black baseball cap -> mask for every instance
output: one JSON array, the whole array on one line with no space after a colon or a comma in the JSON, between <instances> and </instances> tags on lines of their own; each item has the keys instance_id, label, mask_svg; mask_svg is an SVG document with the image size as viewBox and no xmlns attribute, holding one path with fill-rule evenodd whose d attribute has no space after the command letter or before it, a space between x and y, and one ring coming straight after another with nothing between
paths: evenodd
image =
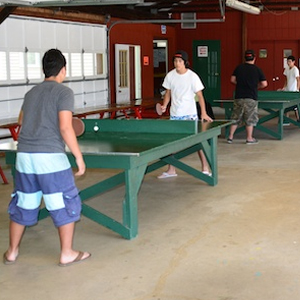
<instances>
[{"instance_id":1,"label":"black baseball cap","mask_svg":"<svg viewBox=\"0 0 300 300\"><path fill-rule=\"evenodd\" d=\"M255 56L255 52L253 50L249 49L250 50L246 50L245 53L245 59L246 61L250 61L254 60Z\"/></svg>"},{"instance_id":2,"label":"black baseball cap","mask_svg":"<svg viewBox=\"0 0 300 300\"><path fill-rule=\"evenodd\" d=\"M180 50L176 51L176 52L173 57L173 61L175 58L180 58L184 60L186 62L188 62L188 55L185 51L181 50Z\"/></svg>"}]
</instances>

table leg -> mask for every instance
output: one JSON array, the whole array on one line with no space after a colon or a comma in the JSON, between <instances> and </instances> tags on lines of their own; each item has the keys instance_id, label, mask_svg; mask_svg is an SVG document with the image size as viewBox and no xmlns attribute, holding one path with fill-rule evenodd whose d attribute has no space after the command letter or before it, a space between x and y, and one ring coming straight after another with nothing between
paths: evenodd
<instances>
[{"instance_id":1,"label":"table leg","mask_svg":"<svg viewBox=\"0 0 300 300\"><path fill-rule=\"evenodd\" d=\"M135 168L126 170L125 173L125 186L126 190L125 194L125 198L123 202L123 225L128 228L129 232L128 240L137 236L138 232L138 202L137 204L139 190L146 171L147 164Z\"/></svg>"},{"instance_id":2,"label":"table leg","mask_svg":"<svg viewBox=\"0 0 300 300\"><path fill-rule=\"evenodd\" d=\"M17 125L15 126L9 127L10 132L12 137L14 141L17 141L21 126Z\"/></svg>"},{"instance_id":3,"label":"table leg","mask_svg":"<svg viewBox=\"0 0 300 300\"><path fill-rule=\"evenodd\" d=\"M4 184L8 184L9 183L8 180L7 180L5 175L0 165L0 174L2 178Z\"/></svg>"},{"instance_id":4,"label":"table leg","mask_svg":"<svg viewBox=\"0 0 300 300\"><path fill-rule=\"evenodd\" d=\"M229 120L231 119L232 109L234 108L232 108L225 106L225 119ZM230 126L226 126L225 129L225 138L228 138L230 129Z\"/></svg>"},{"instance_id":5,"label":"table leg","mask_svg":"<svg viewBox=\"0 0 300 300\"><path fill-rule=\"evenodd\" d=\"M283 129L284 113L284 109L280 109L278 112L278 119L279 117L278 124L278 131L280 141L282 138L283 140Z\"/></svg>"},{"instance_id":6,"label":"table leg","mask_svg":"<svg viewBox=\"0 0 300 300\"><path fill-rule=\"evenodd\" d=\"M139 107L134 107L134 109L135 115L137 119L142 119L141 108Z\"/></svg>"}]
</instances>

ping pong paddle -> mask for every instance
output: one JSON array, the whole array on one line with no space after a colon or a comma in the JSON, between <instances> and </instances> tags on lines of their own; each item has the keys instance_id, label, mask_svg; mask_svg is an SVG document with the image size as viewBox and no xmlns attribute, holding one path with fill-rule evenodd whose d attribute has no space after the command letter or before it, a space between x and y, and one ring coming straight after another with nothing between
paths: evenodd
<instances>
[{"instance_id":1,"label":"ping pong paddle","mask_svg":"<svg viewBox=\"0 0 300 300\"><path fill-rule=\"evenodd\" d=\"M79 118L73 117L72 122L73 128L77 137L82 135L84 133L85 129L85 125L83 121Z\"/></svg>"},{"instance_id":2,"label":"ping pong paddle","mask_svg":"<svg viewBox=\"0 0 300 300\"><path fill-rule=\"evenodd\" d=\"M162 109L162 105L159 103L157 103L156 106L156 110L157 114L161 116L163 113Z\"/></svg>"}]
</instances>

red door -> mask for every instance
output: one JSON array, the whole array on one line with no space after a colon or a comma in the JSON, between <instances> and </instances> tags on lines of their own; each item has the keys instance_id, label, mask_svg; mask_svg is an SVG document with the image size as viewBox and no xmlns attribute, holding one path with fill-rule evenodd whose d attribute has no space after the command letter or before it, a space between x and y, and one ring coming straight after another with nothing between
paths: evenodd
<instances>
[{"instance_id":1,"label":"red door","mask_svg":"<svg viewBox=\"0 0 300 300\"><path fill-rule=\"evenodd\" d=\"M276 90L281 89L284 85L285 81L285 77L283 73L286 62L286 58L290 55L294 55L297 60L298 54L298 43L293 41L253 41L251 48L255 51L257 58L256 63L262 70L267 78L268 84L267 90Z\"/></svg>"}]
</instances>

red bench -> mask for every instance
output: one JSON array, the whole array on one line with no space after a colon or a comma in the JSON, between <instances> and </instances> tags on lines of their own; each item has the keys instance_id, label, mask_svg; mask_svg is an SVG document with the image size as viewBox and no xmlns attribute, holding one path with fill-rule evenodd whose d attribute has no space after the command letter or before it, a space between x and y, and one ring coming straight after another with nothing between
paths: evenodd
<instances>
[{"instance_id":1,"label":"red bench","mask_svg":"<svg viewBox=\"0 0 300 300\"><path fill-rule=\"evenodd\" d=\"M0 122L0 128L3 129L9 129L10 132L12 137L15 141L17 140L20 129L20 124L19 126L17 118L8 118L6 119L1 119ZM2 179L4 184L8 184L9 183L0 165L0 175Z\"/></svg>"},{"instance_id":2,"label":"red bench","mask_svg":"<svg viewBox=\"0 0 300 300\"><path fill-rule=\"evenodd\" d=\"M120 104L114 103L105 105L75 109L74 116L81 118L85 118L89 115L99 114L99 118L103 118L105 113L110 113L110 119L114 119L114 118L118 117L117 113L120 113L128 119L132 113L138 119L142 119L144 115L151 110L155 113L155 106L157 102L162 101L159 99L152 98L143 100L141 99L135 100L125 103ZM156 116L152 112L152 117Z\"/></svg>"}]
</instances>

